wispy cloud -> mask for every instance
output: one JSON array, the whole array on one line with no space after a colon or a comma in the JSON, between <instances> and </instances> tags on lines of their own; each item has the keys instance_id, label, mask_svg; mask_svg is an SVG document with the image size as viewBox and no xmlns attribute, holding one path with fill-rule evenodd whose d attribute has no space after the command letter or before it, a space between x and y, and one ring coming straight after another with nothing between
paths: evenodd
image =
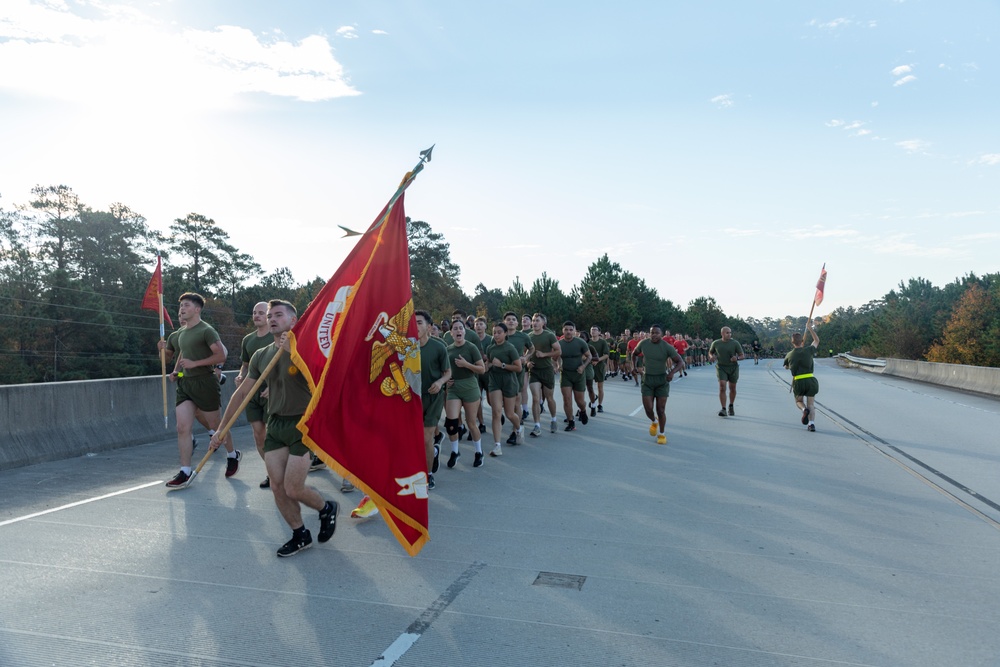
<instances>
[{"instance_id":1,"label":"wispy cloud","mask_svg":"<svg viewBox=\"0 0 1000 667\"><path fill-rule=\"evenodd\" d=\"M159 21L132 7L91 2L82 8L56 0L4 0L0 15L0 88L23 95L61 99L95 106L120 105L125 90L130 104L147 108L217 107L230 104L241 93L263 93L307 102L360 94L349 82L326 37L314 34L297 41L287 40L278 30L266 37L239 26L224 25L208 30L180 27Z\"/></svg>"},{"instance_id":2,"label":"wispy cloud","mask_svg":"<svg viewBox=\"0 0 1000 667\"><path fill-rule=\"evenodd\" d=\"M888 254L911 257L932 258L959 257L962 253L956 249L937 244L926 246L921 245L911 240L912 235L903 233L881 237L877 242L866 244L874 253L884 255Z\"/></svg>"},{"instance_id":3,"label":"wispy cloud","mask_svg":"<svg viewBox=\"0 0 1000 667\"><path fill-rule=\"evenodd\" d=\"M990 166L1000 165L1000 153L993 153L989 154L985 154L980 156L975 162L979 164Z\"/></svg>"},{"instance_id":4,"label":"wispy cloud","mask_svg":"<svg viewBox=\"0 0 1000 667\"><path fill-rule=\"evenodd\" d=\"M894 87L902 86L917 80L917 77L912 74L913 70L913 66L908 64L895 67L891 71L891 75L898 78L893 84Z\"/></svg>"},{"instance_id":5,"label":"wispy cloud","mask_svg":"<svg viewBox=\"0 0 1000 667\"><path fill-rule=\"evenodd\" d=\"M715 105L720 108L728 108L733 106L734 104L733 98L731 94L721 94L723 95L718 95L708 100Z\"/></svg>"},{"instance_id":6,"label":"wispy cloud","mask_svg":"<svg viewBox=\"0 0 1000 667\"><path fill-rule=\"evenodd\" d=\"M761 235L761 230L753 229L742 229L730 227L722 229L722 233L724 236L735 237L746 237Z\"/></svg>"},{"instance_id":7,"label":"wispy cloud","mask_svg":"<svg viewBox=\"0 0 1000 667\"><path fill-rule=\"evenodd\" d=\"M386 31L379 29L375 29L371 31L371 33L377 35L387 35L390 34Z\"/></svg>"},{"instance_id":8,"label":"wispy cloud","mask_svg":"<svg viewBox=\"0 0 1000 667\"><path fill-rule=\"evenodd\" d=\"M820 227L813 227L802 229L791 229L786 232L788 236L795 240L803 240L816 238L849 240L858 238L861 234L858 230L847 228L837 228L833 229Z\"/></svg>"},{"instance_id":9,"label":"wispy cloud","mask_svg":"<svg viewBox=\"0 0 1000 667\"><path fill-rule=\"evenodd\" d=\"M353 26L342 26L335 31L335 34L339 37L346 39L354 39L358 38L357 29Z\"/></svg>"},{"instance_id":10,"label":"wispy cloud","mask_svg":"<svg viewBox=\"0 0 1000 667\"><path fill-rule=\"evenodd\" d=\"M911 153L923 152L931 146L931 143L924 140L916 139L909 140L905 140L894 143L895 145Z\"/></svg>"}]
</instances>

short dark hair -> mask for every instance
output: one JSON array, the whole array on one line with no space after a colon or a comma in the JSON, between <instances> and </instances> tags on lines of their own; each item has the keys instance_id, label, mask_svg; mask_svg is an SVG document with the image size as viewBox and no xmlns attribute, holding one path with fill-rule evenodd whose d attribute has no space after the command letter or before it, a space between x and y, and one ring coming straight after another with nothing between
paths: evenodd
<instances>
[{"instance_id":1,"label":"short dark hair","mask_svg":"<svg viewBox=\"0 0 1000 667\"><path fill-rule=\"evenodd\" d=\"M655 323L650 326L651 331L653 329L658 329L662 332L661 333L665 330L661 324L660 324Z\"/></svg>"},{"instance_id":2,"label":"short dark hair","mask_svg":"<svg viewBox=\"0 0 1000 667\"><path fill-rule=\"evenodd\" d=\"M500 321L499 321L494 324L494 328L500 327L505 333L508 333L508 328L504 322Z\"/></svg>"},{"instance_id":3,"label":"short dark hair","mask_svg":"<svg viewBox=\"0 0 1000 667\"><path fill-rule=\"evenodd\" d=\"M568 320L564 322L563 327L569 326L574 328L575 330L576 326L575 323L571 321Z\"/></svg>"},{"instance_id":4,"label":"short dark hair","mask_svg":"<svg viewBox=\"0 0 1000 667\"><path fill-rule=\"evenodd\" d=\"M187 300L199 306L199 308L204 308L205 302L204 297L197 293L191 292L185 292L178 298L178 302Z\"/></svg>"},{"instance_id":5,"label":"short dark hair","mask_svg":"<svg viewBox=\"0 0 1000 667\"><path fill-rule=\"evenodd\" d=\"M463 320L466 318L467 314L463 311L459 309L455 309L451 314L453 318L456 315L460 315Z\"/></svg>"},{"instance_id":6,"label":"short dark hair","mask_svg":"<svg viewBox=\"0 0 1000 667\"><path fill-rule=\"evenodd\" d=\"M269 309L276 306L280 306L284 307L297 317L297 311L294 305L290 302L286 300L280 299L273 299L268 301L268 305Z\"/></svg>"},{"instance_id":7,"label":"short dark hair","mask_svg":"<svg viewBox=\"0 0 1000 667\"><path fill-rule=\"evenodd\" d=\"M418 316L422 318L425 323L433 326L434 322L429 312L425 310L415 310L414 315L416 317Z\"/></svg>"},{"instance_id":8,"label":"short dark hair","mask_svg":"<svg viewBox=\"0 0 1000 667\"><path fill-rule=\"evenodd\" d=\"M513 311L508 311L503 314L503 315L501 319L505 320L508 316L512 316L517 317L516 313Z\"/></svg>"},{"instance_id":9,"label":"short dark hair","mask_svg":"<svg viewBox=\"0 0 1000 667\"><path fill-rule=\"evenodd\" d=\"M545 322L547 322L547 318L543 313L539 312L535 312L531 318L538 317L541 319Z\"/></svg>"}]
</instances>

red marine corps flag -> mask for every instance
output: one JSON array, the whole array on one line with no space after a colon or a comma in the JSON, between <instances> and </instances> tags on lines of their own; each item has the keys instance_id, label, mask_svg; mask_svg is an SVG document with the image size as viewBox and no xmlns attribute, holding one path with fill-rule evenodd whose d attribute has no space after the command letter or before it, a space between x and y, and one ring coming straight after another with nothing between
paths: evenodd
<instances>
[{"instance_id":1,"label":"red marine corps flag","mask_svg":"<svg viewBox=\"0 0 1000 667\"><path fill-rule=\"evenodd\" d=\"M405 176L396 193L292 329L292 358L313 389L313 397L299 426L306 444L326 463L369 495L379 508L386 523L410 555L416 555L428 539L428 501L420 381L420 357L412 298L403 193L430 157L429 150L421 154L421 163Z\"/></svg>"}]
</instances>

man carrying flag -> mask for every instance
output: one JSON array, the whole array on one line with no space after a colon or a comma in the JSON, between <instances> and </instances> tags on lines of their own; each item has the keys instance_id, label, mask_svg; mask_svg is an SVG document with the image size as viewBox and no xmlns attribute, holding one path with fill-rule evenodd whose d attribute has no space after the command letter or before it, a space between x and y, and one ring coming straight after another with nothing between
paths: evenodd
<instances>
[{"instance_id":1,"label":"man carrying flag","mask_svg":"<svg viewBox=\"0 0 1000 667\"><path fill-rule=\"evenodd\" d=\"M403 193L430 158L430 150L422 152L419 164L406 175L392 198L290 332L291 356L314 392L299 427L305 443L329 466L353 482L373 500L390 529L411 556L416 554L428 539L428 474L424 443L420 348L412 300ZM386 415L392 415L391 428L386 424Z\"/></svg>"},{"instance_id":2,"label":"man carrying flag","mask_svg":"<svg viewBox=\"0 0 1000 667\"><path fill-rule=\"evenodd\" d=\"M305 485L311 462L308 449L297 426L312 398L308 383L285 352L289 350L289 331L298 319L294 305L284 300L271 300L268 304L267 319L274 342L254 352L248 364L247 379L238 386L223 416L223 423L228 423L253 388L254 383L277 354L281 355L267 379L268 393L268 413L264 446L264 458L271 489L279 511L292 530L292 538L277 550L277 557L289 557L312 546L312 538L302 519L300 503L318 511L320 524L318 542L326 543L335 533L339 506L337 502L326 500L313 488ZM209 446L213 451L221 445L217 435L213 435Z\"/></svg>"}]
</instances>

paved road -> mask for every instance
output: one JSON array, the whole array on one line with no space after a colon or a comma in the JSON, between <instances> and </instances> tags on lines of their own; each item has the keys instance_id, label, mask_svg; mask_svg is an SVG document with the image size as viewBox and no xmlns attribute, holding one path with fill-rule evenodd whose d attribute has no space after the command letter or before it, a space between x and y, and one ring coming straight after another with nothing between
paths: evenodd
<instances>
[{"instance_id":1,"label":"paved road","mask_svg":"<svg viewBox=\"0 0 1000 667\"><path fill-rule=\"evenodd\" d=\"M635 387L611 379L604 413L574 434L545 435L473 470L469 445L454 470L441 469L431 500L431 541L417 558L408 558L379 519L360 522L344 517L333 540L287 560L273 554L288 535L268 493L258 489L263 463L249 454L238 476L226 481L221 458L211 461L191 489L167 494L161 484L175 472L176 451L169 441L0 473L0 666L45 665L594 665L797 665L1000 665L1000 450L1000 401L821 364L818 433L807 433L799 422L779 362L743 363L736 418L719 418L713 369L699 368L674 384L668 407L669 445L652 445ZM340 496L339 480L327 471L309 477L323 493L352 508L359 494ZM247 428L235 434L251 450Z\"/></svg>"}]
</instances>

